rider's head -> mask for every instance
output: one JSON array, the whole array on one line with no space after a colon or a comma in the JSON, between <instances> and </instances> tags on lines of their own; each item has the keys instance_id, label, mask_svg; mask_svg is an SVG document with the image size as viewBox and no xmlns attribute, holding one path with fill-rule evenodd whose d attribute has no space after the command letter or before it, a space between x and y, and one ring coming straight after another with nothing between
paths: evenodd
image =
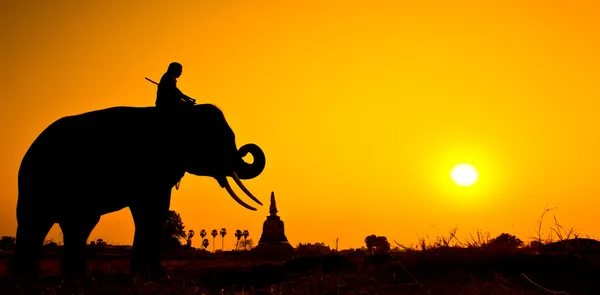
<instances>
[{"instance_id":1,"label":"rider's head","mask_svg":"<svg viewBox=\"0 0 600 295\"><path fill-rule=\"evenodd\" d=\"M170 63L168 68L167 71L170 74L178 78L182 73L182 66L180 63L176 62L171 62L173 63Z\"/></svg>"}]
</instances>

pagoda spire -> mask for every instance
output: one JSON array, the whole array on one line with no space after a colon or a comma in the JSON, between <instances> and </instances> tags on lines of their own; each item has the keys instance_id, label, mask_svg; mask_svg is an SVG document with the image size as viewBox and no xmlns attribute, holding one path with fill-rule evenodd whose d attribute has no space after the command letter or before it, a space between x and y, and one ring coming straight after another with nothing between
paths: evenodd
<instances>
[{"instance_id":1,"label":"pagoda spire","mask_svg":"<svg viewBox=\"0 0 600 295\"><path fill-rule=\"evenodd\" d=\"M284 223L277 214L278 212L275 199L274 192L271 192L270 206L269 210L270 214L263 223L263 228L261 236L257 246L251 250L257 253L261 253L269 257L285 257L285 259L289 258L294 255L294 248L289 243L285 234Z\"/></svg>"},{"instance_id":2,"label":"pagoda spire","mask_svg":"<svg viewBox=\"0 0 600 295\"><path fill-rule=\"evenodd\" d=\"M276 205L275 196L274 197L274 192L271 193L270 206L270 216L277 216L277 212L278 212Z\"/></svg>"}]
</instances>

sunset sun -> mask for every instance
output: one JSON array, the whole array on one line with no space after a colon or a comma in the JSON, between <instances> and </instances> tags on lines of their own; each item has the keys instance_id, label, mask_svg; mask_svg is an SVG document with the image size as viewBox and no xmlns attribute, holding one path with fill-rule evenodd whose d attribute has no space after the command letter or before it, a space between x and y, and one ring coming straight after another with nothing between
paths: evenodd
<instances>
[{"instance_id":1,"label":"sunset sun","mask_svg":"<svg viewBox=\"0 0 600 295\"><path fill-rule=\"evenodd\" d=\"M477 170L472 165L468 164L458 164L451 171L450 175L455 184L462 186L471 186L477 181L479 176Z\"/></svg>"}]
</instances>

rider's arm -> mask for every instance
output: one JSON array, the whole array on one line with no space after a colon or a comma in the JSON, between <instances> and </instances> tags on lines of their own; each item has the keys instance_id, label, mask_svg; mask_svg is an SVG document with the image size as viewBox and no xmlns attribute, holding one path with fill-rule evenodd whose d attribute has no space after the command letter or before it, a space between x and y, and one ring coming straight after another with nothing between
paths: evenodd
<instances>
[{"instance_id":1,"label":"rider's arm","mask_svg":"<svg viewBox=\"0 0 600 295\"><path fill-rule=\"evenodd\" d=\"M167 76L163 76L160 83L167 91L171 93L176 97L181 98L185 100L190 100L194 101L192 98L182 93L178 88L176 84L176 79L172 77Z\"/></svg>"},{"instance_id":2,"label":"rider's arm","mask_svg":"<svg viewBox=\"0 0 600 295\"><path fill-rule=\"evenodd\" d=\"M177 97L181 98L185 100L193 100L192 98L182 93L182 91L180 91L176 85L176 81L177 80L173 79L173 90L177 96Z\"/></svg>"},{"instance_id":3,"label":"rider's arm","mask_svg":"<svg viewBox=\"0 0 600 295\"><path fill-rule=\"evenodd\" d=\"M184 98L184 99L194 101L194 99L184 94L182 94Z\"/></svg>"},{"instance_id":4,"label":"rider's arm","mask_svg":"<svg viewBox=\"0 0 600 295\"><path fill-rule=\"evenodd\" d=\"M175 86L175 90L177 93L178 97L179 97L185 100L190 101L194 101L194 99L184 94L176 87Z\"/></svg>"},{"instance_id":5,"label":"rider's arm","mask_svg":"<svg viewBox=\"0 0 600 295\"><path fill-rule=\"evenodd\" d=\"M175 91L177 92L177 96L185 100L191 101L189 100L193 101L194 100L190 97L182 93L179 89L175 87Z\"/></svg>"}]
</instances>

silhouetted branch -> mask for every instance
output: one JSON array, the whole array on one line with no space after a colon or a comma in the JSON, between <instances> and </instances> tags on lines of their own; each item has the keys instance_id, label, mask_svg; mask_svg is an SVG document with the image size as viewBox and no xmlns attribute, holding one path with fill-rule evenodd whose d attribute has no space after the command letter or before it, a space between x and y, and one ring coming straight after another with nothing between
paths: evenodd
<instances>
[{"instance_id":1,"label":"silhouetted branch","mask_svg":"<svg viewBox=\"0 0 600 295\"><path fill-rule=\"evenodd\" d=\"M535 286L541 289L542 290L552 294L557 294L570 295L569 293L562 291L553 291L546 288L536 283L530 279L523 273L521 273L522 276L531 283Z\"/></svg>"},{"instance_id":2,"label":"silhouetted branch","mask_svg":"<svg viewBox=\"0 0 600 295\"><path fill-rule=\"evenodd\" d=\"M545 208L538 221L538 228L536 231L537 235L538 235L537 239L540 243L544 243L542 241L542 228L544 216L550 211L556 209L556 207L550 208L545 207ZM551 239L551 235L549 238Z\"/></svg>"}]
</instances>

